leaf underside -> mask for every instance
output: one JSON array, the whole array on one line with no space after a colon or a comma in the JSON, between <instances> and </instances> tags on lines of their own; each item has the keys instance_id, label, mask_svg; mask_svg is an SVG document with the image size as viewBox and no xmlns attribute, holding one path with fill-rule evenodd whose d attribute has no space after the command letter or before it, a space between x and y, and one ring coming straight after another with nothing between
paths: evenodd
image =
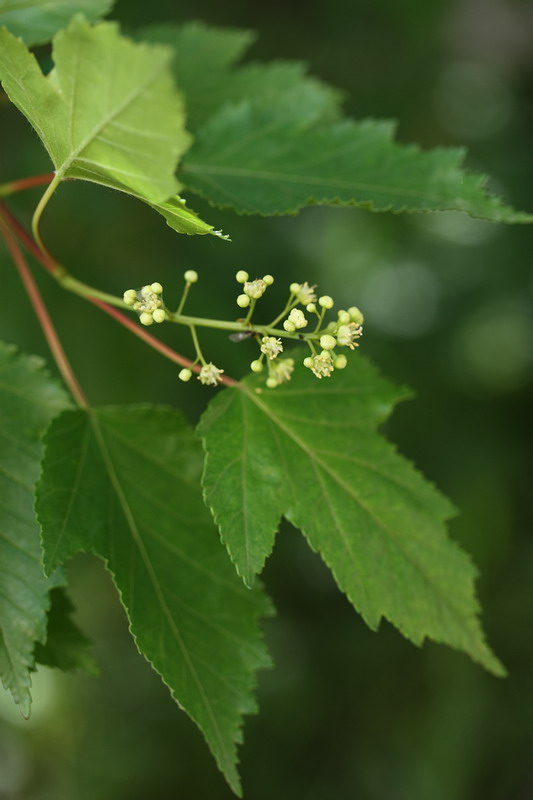
<instances>
[{"instance_id":1,"label":"leaf underside","mask_svg":"<svg viewBox=\"0 0 533 800\"><path fill-rule=\"evenodd\" d=\"M4 25L16 36L22 39L29 46L45 43L49 41L56 32L65 27L74 15L81 12L89 21L94 22L108 13L113 5L113 0L0 0L0 26Z\"/></svg>"},{"instance_id":2,"label":"leaf underside","mask_svg":"<svg viewBox=\"0 0 533 800\"><path fill-rule=\"evenodd\" d=\"M36 130L55 167L57 179L82 179L128 193L149 204L163 215L174 230L186 233L213 233L213 227L204 223L183 205L176 196L180 186L175 177L176 165L192 139L185 129L185 114L181 97L174 85L170 67L173 52L165 46L135 43L121 36L115 23L102 23L93 27L80 18L75 18L67 29L57 34L53 42L54 68L45 78L36 60L21 41L4 29L0 30L0 78L7 94Z\"/></svg>"},{"instance_id":3,"label":"leaf underside","mask_svg":"<svg viewBox=\"0 0 533 800\"><path fill-rule=\"evenodd\" d=\"M67 405L65 396L44 370L40 359L20 355L14 348L0 342L0 676L5 687L10 691L24 716L29 716L31 703L30 672L34 666L34 642L45 642L50 589L63 581L59 574L46 579L41 563L41 552L38 525L33 511L34 485L39 475L42 448L40 437L53 417Z\"/></svg>"},{"instance_id":4,"label":"leaf underside","mask_svg":"<svg viewBox=\"0 0 533 800\"><path fill-rule=\"evenodd\" d=\"M306 371L297 372L290 384L258 393L259 379L245 380L241 388L225 390L213 400L198 426L207 453L203 482L206 496L236 569L249 586L269 555L282 514L303 532L313 550L319 551L340 587L371 628L376 630L383 616L418 646L427 637L463 651L495 674L502 674L503 668L485 643L477 617L479 610L474 591L475 568L458 546L447 538L444 521L453 514L453 507L375 430L405 393L381 378L370 364L359 357L355 365L320 382Z\"/></svg>"},{"instance_id":5,"label":"leaf underside","mask_svg":"<svg viewBox=\"0 0 533 800\"><path fill-rule=\"evenodd\" d=\"M236 744L241 741L242 715L256 710L253 694L256 670L269 662L259 631L258 618L269 611L269 603L260 591L248 591L237 577L204 504L199 479L202 460L201 447L176 411L150 407L123 407L64 413L52 426L47 437L42 477L38 490L37 511L42 526L46 565L48 572L80 550L90 550L105 560L120 593L137 646L168 686L175 699L201 729L221 769L234 792L241 789L236 768Z\"/></svg>"}]
</instances>

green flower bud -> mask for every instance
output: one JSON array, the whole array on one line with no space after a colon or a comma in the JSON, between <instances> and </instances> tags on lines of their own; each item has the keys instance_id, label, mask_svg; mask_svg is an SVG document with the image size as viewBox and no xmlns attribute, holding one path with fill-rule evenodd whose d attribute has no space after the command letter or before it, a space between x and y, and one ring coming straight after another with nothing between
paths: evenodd
<instances>
[{"instance_id":1,"label":"green flower bud","mask_svg":"<svg viewBox=\"0 0 533 800\"><path fill-rule=\"evenodd\" d=\"M123 300L126 305L133 306L134 303L137 302L137 292L133 289L129 289L124 292L123 296Z\"/></svg>"},{"instance_id":2,"label":"green flower bud","mask_svg":"<svg viewBox=\"0 0 533 800\"><path fill-rule=\"evenodd\" d=\"M166 319L166 312L162 309L160 308L153 310L152 315L154 322L159 323L163 323Z\"/></svg>"},{"instance_id":3,"label":"green flower bud","mask_svg":"<svg viewBox=\"0 0 533 800\"><path fill-rule=\"evenodd\" d=\"M151 285L144 285L141 290L142 295L148 295L152 292Z\"/></svg>"},{"instance_id":4,"label":"green flower bud","mask_svg":"<svg viewBox=\"0 0 533 800\"><path fill-rule=\"evenodd\" d=\"M250 369L255 373L260 373L263 369L263 365L262 361L258 360L253 360L250 365Z\"/></svg>"},{"instance_id":5,"label":"green flower bud","mask_svg":"<svg viewBox=\"0 0 533 800\"><path fill-rule=\"evenodd\" d=\"M315 313L316 311L316 305L313 301L312 303L308 303L306 307L306 310L311 313Z\"/></svg>"},{"instance_id":6,"label":"green flower bud","mask_svg":"<svg viewBox=\"0 0 533 800\"><path fill-rule=\"evenodd\" d=\"M287 332L292 333L296 330L296 327L294 323L288 319L283 322L283 327Z\"/></svg>"},{"instance_id":7,"label":"green flower bud","mask_svg":"<svg viewBox=\"0 0 533 800\"><path fill-rule=\"evenodd\" d=\"M313 362L313 357L309 356L304 359L303 364L306 368L312 368L314 361Z\"/></svg>"},{"instance_id":8,"label":"green flower bud","mask_svg":"<svg viewBox=\"0 0 533 800\"><path fill-rule=\"evenodd\" d=\"M329 296L325 295L320 297L318 301L320 306L326 309L330 309L334 307L334 302L332 298Z\"/></svg>"},{"instance_id":9,"label":"green flower bud","mask_svg":"<svg viewBox=\"0 0 533 800\"><path fill-rule=\"evenodd\" d=\"M152 313L148 312L142 312L140 315L139 320L141 324L145 326L149 326L153 324L154 320Z\"/></svg>"},{"instance_id":10,"label":"green flower bud","mask_svg":"<svg viewBox=\"0 0 533 800\"><path fill-rule=\"evenodd\" d=\"M271 389L275 388L279 385L277 380L273 377L269 377L266 381L266 383L267 387Z\"/></svg>"},{"instance_id":11,"label":"green flower bud","mask_svg":"<svg viewBox=\"0 0 533 800\"><path fill-rule=\"evenodd\" d=\"M345 355L344 354L340 354L335 358L334 363L334 367L337 369L344 369L347 365L347 359Z\"/></svg>"},{"instance_id":12,"label":"green flower bud","mask_svg":"<svg viewBox=\"0 0 533 800\"><path fill-rule=\"evenodd\" d=\"M328 334L323 334L320 339L320 346L325 350L333 350L337 343L336 339L332 336Z\"/></svg>"},{"instance_id":13,"label":"green flower bud","mask_svg":"<svg viewBox=\"0 0 533 800\"><path fill-rule=\"evenodd\" d=\"M350 316L351 321L358 325L362 325L364 322L364 316L358 307L353 306L348 309L348 312Z\"/></svg>"},{"instance_id":14,"label":"green flower bud","mask_svg":"<svg viewBox=\"0 0 533 800\"><path fill-rule=\"evenodd\" d=\"M295 282L290 284L290 292L295 295L299 294L301 287L302 286L298 283Z\"/></svg>"},{"instance_id":15,"label":"green flower bud","mask_svg":"<svg viewBox=\"0 0 533 800\"><path fill-rule=\"evenodd\" d=\"M187 270L184 274L184 278L187 283L192 284L197 282L198 280L198 273L194 270Z\"/></svg>"},{"instance_id":16,"label":"green flower bud","mask_svg":"<svg viewBox=\"0 0 533 800\"><path fill-rule=\"evenodd\" d=\"M249 273L243 270L240 270L236 273L235 278L237 282L243 284L247 281L249 280Z\"/></svg>"},{"instance_id":17,"label":"green flower bud","mask_svg":"<svg viewBox=\"0 0 533 800\"><path fill-rule=\"evenodd\" d=\"M338 313L338 322L341 324L348 324L351 320L350 313L344 310L339 310Z\"/></svg>"},{"instance_id":18,"label":"green flower bud","mask_svg":"<svg viewBox=\"0 0 533 800\"><path fill-rule=\"evenodd\" d=\"M245 294L240 294L237 298L237 305L242 308L247 308L250 304L251 300L249 296Z\"/></svg>"},{"instance_id":19,"label":"green flower bud","mask_svg":"<svg viewBox=\"0 0 533 800\"><path fill-rule=\"evenodd\" d=\"M266 286L271 286L274 282L274 278L272 275L268 274L262 277L264 278L262 280L268 285Z\"/></svg>"},{"instance_id":20,"label":"green flower bud","mask_svg":"<svg viewBox=\"0 0 533 800\"><path fill-rule=\"evenodd\" d=\"M155 282L151 284L150 288L153 293L158 294L162 294L163 290L162 286L159 282Z\"/></svg>"},{"instance_id":21,"label":"green flower bud","mask_svg":"<svg viewBox=\"0 0 533 800\"><path fill-rule=\"evenodd\" d=\"M179 372L178 377L181 381L186 382L187 382L191 379L192 375L193 374L191 370L187 368L184 368Z\"/></svg>"}]
</instances>

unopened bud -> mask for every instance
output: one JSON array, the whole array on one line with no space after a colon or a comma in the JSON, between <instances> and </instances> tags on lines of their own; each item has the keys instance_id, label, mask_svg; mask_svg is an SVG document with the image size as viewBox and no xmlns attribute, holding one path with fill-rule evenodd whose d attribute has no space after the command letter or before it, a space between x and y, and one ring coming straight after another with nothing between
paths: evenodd
<instances>
[{"instance_id":1,"label":"unopened bud","mask_svg":"<svg viewBox=\"0 0 533 800\"><path fill-rule=\"evenodd\" d=\"M243 270L240 270L236 273L235 278L238 283L244 284L249 278L249 273Z\"/></svg>"},{"instance_id":2,"label":"unopened bud","mask_svg":"<svg viewBox=\"0 0 533 800\"><path fill-rule=\"evenodd\" d=\"M334 367L337 369L344 369L347 365L347 359L345 355L344 354L340 354L335 358L334 363Z\"/></svg>"},{"instance_id":3,"label":"unopened bud","mask_svg":"<svg viewBox=\"0 0 533 800\"><path fill-rule=\"evenodd\" d=\"M181 381L186 382L187 382L191 379L192 375L192 371L188 368L184 368L179 372L178 377Z\"/></svg>"},{"instance_id":4,"label":"unopened bud","mask_svg":"<svg viewBox=\"0 0 533 800\"><path fill-rule=\"evenodd\" d=\"M187 283L192 284L197 282L198 280L198 273L194 270L187 270L184 274L184 278Z\"/></svg>"},{"instance_id":5,"label":"unopened bud","mask_svg":"<svg viewBox=\"0 0 533 800\"><path fill-rule=\"evenodd\" d=\"M162 294L163 290L162 286L159 282L155 282L151 284L150 288L153 293L158 294Z\"/></svg>"},{"instance_id":6,"label":"unopened bud","mask_svg":"<svg viewBox=\"0 0 533 800\"><path fill-rule=\"evenodd\" d=\"M325 295L320 297L318 301L320 306L326 309L330 309L334 307L334 302L332 298L329 296Z\"/></svg>"},{"instance_id":7,"label":"unopened bud","mask_svg":"<svg viewBox=\"0 0 533 800\"><path fill-rule=\"evenodd\" d=\"M336 339L332 336L328 334L325 334L320 337L320 346L325 350L333 350L337 343Z\"/></svg>"},{"instance_id":8,"label":"unopened bud","mask_svg":"<svg viewBox=\"0 0 533 800\"><path fill-rule=\"evenodd\" d=\"M249 296L245 294L240 294L237 298L237 305L242 308L247 308L250 304L251 300Z\"/></svg>"},{"instance_id":9,"label":"unopened bud","mask_svg":"<svg viewBox=\"0 0 533 800\"><path fill-rule=\"evenodd\" d=\"M272 275L268 274L262 277L264 278L262 280L268 285L266 286L271 286L274 282L274 278Z\"/></svg>"},{"instance_id":10,"label":"unopened bud","mask_svg":"<svg viewBox=\"0 0 533 800\"><path fill-rule=\"evenodd\" d=\"M296 330L296 328L295 324L291 321L287 319L283 323L283 327L287 332L292 333Z\"/></svg>"},{"instance_id":11,"label":"unopened bud","mask_svg":"<svg viewBox=\"0 0 533 800\"><path fill-rule=\"evenodd\" d=\"M250 365L250 369L255 373L260 373L263 369L263 365L262 361L258 360L253 360Z\"/></svg>"},{"instance_id":12,"label":"unopened bud","mask_svg":"<svg viewBox=\"0 0 533 800\"><path fill-rule=\"evenodd\" d=\"M148 312L142 312L139 317L139 320L141 324L145 326L149 326L153 324L154 320L152 313Z\"/></svg>"},{"instance_id":13,"label":"unopened bud","mask_svg":"<svg viewBox=\"0 0 533 800\"><path fill-rule=\"evenodd\" d=\"M165 321L166 317L166 312L161 308L157 308L159 309L155 309L152 313L153 320L157 323L161 323Z\"/></svg>"}]
</instances>

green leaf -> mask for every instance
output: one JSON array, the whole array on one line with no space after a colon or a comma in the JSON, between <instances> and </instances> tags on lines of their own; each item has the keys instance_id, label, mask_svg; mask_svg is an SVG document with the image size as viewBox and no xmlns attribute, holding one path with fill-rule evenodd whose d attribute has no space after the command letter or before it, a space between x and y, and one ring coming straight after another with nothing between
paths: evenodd
<instances>
[{"instance_id":1,"label":"green leaf","mask_svg":"<svg viewBox=\"0 0 533 800\"><path fill-rule=\"evenodd\" d=\"M369 363L358 357L356 365L319 382L302 367L290 384L258 393L259 378L247 379L238 389L226 389L217 395L202 418L199 430L207 453L203 483L207 499L238 572L249 585L271 551L281 514L302 531L313 549L319 551L341 589L373 630L384 616L418 646L427 637L464 651L495 674L502 674L503 668L485 643L477 617L479 611L473 587L476 571L468 557L447 537L444 522L453 512L452 506L375 430L406 392L383 380Z\"/></svg>"},{"instance_id":2,"label":"green leaf","mask_svg":"<svg viewBox=\"0 0 533 800\"><path fill-rule=\"evenodd\" d=\"M27 45L31 46L48 42L56 32L65 27L74 15L78 13L83 13L87 19L93 22L107 14L113 5L113 0L0 0L0 25L6 26L14 35L23 39Z\"/></svg>"},{"instance_id":3,"label":"green leaf","mask_svg":"<svg viewBox=\"0 0 533 800\"><path fill-rule=\"evenodd\" d=\"M38 477L42 452L40 437L53 417L67 406L65 395L44 370L40 359L19 355L14 348L0 342L0 676L5 687L11 691L24 716L29 716L31 704L31 685L30 672L34 666L34 644L45 640L50 588L63 581L57 574L48 580L43 573L38 527L33 510L34 485Z\"/></svg>"},{"instance_id":4,"label":"green leaf","mask_svg":"<svg viewBox=\"0 0 533 800\"><path fill-rule=\"evenodd\" d=\"M173 229L179 233L191 235L209 233L222 239L228 240L228 236L223 234L221 230L215 230L213 226L203 222L195 212L186 207L184 199L177 196L167 201L160 203L149 203L149 205L161 214L166 220L168 225Z\"/></svg>"},{"instance_id":5,"label":"green leaf","mask_svg":"<svg viewBox=\"0 0 533 800\"><path fill-rule=\"evenodd\" d=\"M42 526L46 569L50 571L78 550L89 550L105 559L120 593L138 648L166 682L176 700L202 730L220 767L234 791L240 791L236 767L236 743L241 741L241 715L255 710L253 691L255 670L269 663L258 629L258 617L270 609L263 594L246 590L235 574L203 502L199 478L202 461L201 447L178 413L168 409L145 407L119 407L65 413L52 425L48 435L37 504L38 514Z\"/></svg>"},{"instance_id":6,"label":"green leaf","mask_svg":"<svg viewBox=\"0 0 533 800\"><path fill-rule=\"evenodd\" d=\"M188 126L194 132L225 104L254 99L257 103L276 104L282 99L287 105L286 97L296 107L301 121L320 118L335 119L343 93L308 75L306 65L296 62L276 62L269 64L249 64L245 66L235 66L255 37L252 32L208 27L200 23L194 22L178 26L170 25L152 26L140 32L142 39L170 45L175 49L174 72L178 85L186 97Z\"/></svg>"},{"instance_id":7,"label":"green leaf","mask_svg":"<svg viewBox=\"0 0 533 800\"><path fill-rule=\"evenodd\" d=\"M179 232L214 233L212 226L203 223L190 212L177 213L174 207L180 199L172 199L180 189L174 174L179 159L191 142L185 129L183 103L174 85L170 67L172 52L168 47L135 43L121 36L115 23L103 23L91 28L82 18L75 18L68 29L57 34L53 43L54 68L45 78L36 60L21 41L4 29L0 29L0 78L9 97L35 128L50 156L56 171L55 184L65 178L82 179L126 192L146 202L165 216L170 225Z\"/></svg>"},{"instance_id":8,"label":"green leaf","mask_svg":"<svg viewBox=\"0 0 533 800\"><path fill-rule=\"evenodd\" d=\"M64 671L75 671L79 670L90 675L97 675L99 671L92 653L92 644L79 629L70 617L75 608L62 587L53 589L50 593L51 604L48 616L48 623L45 644L37 643L35 650L35 659L38 663L58 668Z\"/></svg>"},{"instance_id":9,"label":"green leaf","mask_svg":"<svg viewBox=\"0 0 533 800\"><path fill-rule=\"evenodd\" d=\"M499 222L532 222L533 216L515 211L487 193L483 176L465 173L461 168L463 150L439 149L423 152L416 147L396 143L393 139L394 129L392 123L369 120L357 123L348 120L328 126L302 124L297 107L280 101L268 104L247 102L225 107L203 127L184 161L180 177L185 187L203 196L213 205L251 214L294 214L307 205L318 204L360 206L374 211L417 212L440 210L459 210L476 217Z\"/></svg>"}]
</instances>

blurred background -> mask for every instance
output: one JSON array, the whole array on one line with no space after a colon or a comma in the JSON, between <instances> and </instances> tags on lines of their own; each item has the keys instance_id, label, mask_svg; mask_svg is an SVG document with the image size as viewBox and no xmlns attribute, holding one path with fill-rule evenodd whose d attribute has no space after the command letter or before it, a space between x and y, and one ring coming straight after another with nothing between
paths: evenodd
<instances>
[{"instance_id":1,"label":"blurred background","mask_svg":"<svg viewBox=\"0 0 533 800\"><path fill-rule=\"evenodd\" d=\"M453 213L397 217L347 209L310 208L294 218L241 218L190 199L203 218L232 235L231 245L206 237L179 237L136 201L91 185L65 185L45 213L44 232L50 247L77 277L114 293L158 279L177 297L183 269L196 268L201 275L190 313L234 317L235 270L275 274L278 284L307 280L363 309L366 319L363 349L391 379L413 386L417 398L400 406L384 431L454 502L461 513L450 523L451 536L470 552L480 571L478 586L489 641L510 672L507 680L494 679L461 655L431 643L416 649L385 623L378 634L369 631L337 590L329 574L296 531L285 525L263 576L279 613L264 626L276 667L259 675L260 716L247 718L241 764L246 799L259 800L529 800L533 797L533 649L530 644L533 621L532 459L533 327L533 228L496 226ZM346 110L355 117L398 118L400 139L425 146L466 144L469 168L491 173L493 188L517 208L533 212L533 5L525 0L351 0L254 0L118 1L114 15L128 30L150 22L200 20L217 25L257 29L259 36L249 55L252 60L297 59L309 62L312 72L346 91ZM35 675L33 718L23 721L8 694L0 690L0 800L175 800L193 797L227 800L231 797L200 735L135 649L110 580L97 560L87 556L72 561L70 593L78 608L77 620L94 641L101 672L99 679L66 675L42 668ZM179 383L175 368L91 307L37 275L89 399L96 403L147 401L179 405L196 422L209 396L201 386ZM18 111L0 105L0 181L48 171L47 156ZM0 337L49 358L39 329L4 250L0 249L2 300ZM223 336L205 337L209 358L237 377L244 372L252 353L247 342L230 345ZM11 207L28 222L40 190L11 198ZM162 332L175 347L188 352L188 339L174 329Z\"/></svg>"}]
</instances>

